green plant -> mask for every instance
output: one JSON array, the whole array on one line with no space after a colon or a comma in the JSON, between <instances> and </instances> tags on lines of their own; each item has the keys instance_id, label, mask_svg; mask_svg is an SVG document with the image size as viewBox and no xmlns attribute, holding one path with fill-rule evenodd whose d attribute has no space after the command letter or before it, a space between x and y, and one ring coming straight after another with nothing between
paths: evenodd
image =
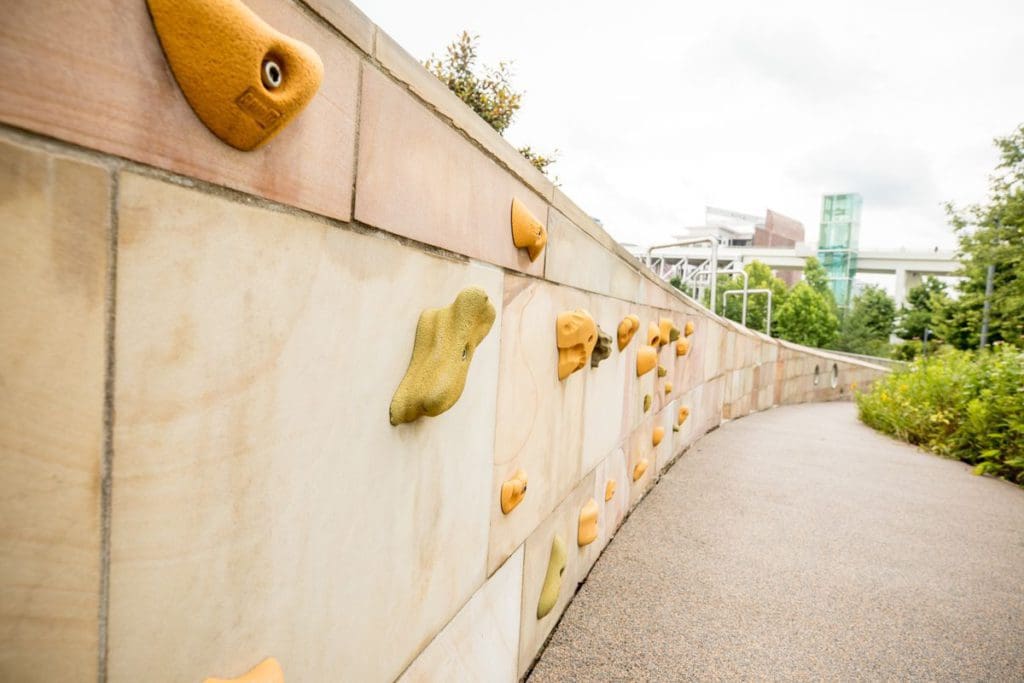
<instances>
[{"instance_id":1,"label":"green plant","mask_svg":"<svg viewBox=\"0 0 1024 683\"><path fill-rule=\"evenodd\" d=\"M821 348L829 346L836 338L839 326L839 322L834 310L834 302L830 294L826 297L806 281L801 281L794 286L787 295L784 302L777 312L773 327L778 337L800 344Z\"/></svg>"},{"instance_id":2,"label":"green plant","mask_svg":"<svg viewBox=\"0 0 1024 683\"><path fill-rule=\"evenodd\" d=\"M860 417L867 425L905 441L919 445L937 454L961 460L974 466L974 473L999 476L1024 485L1024 352L1006 344L997 344L990 350L979 352L944 349L934 356L920 357L906 369L897 371L876 382L869 393L858 394L857 401Z\"/></svg>"},{"instance_id":3,"label":"green plant","mask_svg":"<svg viewBox=\"0 0 1024 683\"><path fill-rule=\"evenodd\" d=\"M777 312L784 302L787 293L786 284L772 273L771 268L762 262L755 260L745 265L744 270L748 276L750 289L770 289L772 293L772 311ZM723 296L726 291L743 290L743 279L737 275L719 275L717 285L718 310L726 317L735 321L742 321L742 297L737 295ZM767 296L763 294L753 294L748 297L747 327L762 331L766 328L767 306Z\"/></svg>"},{"instance_id":4,"label":"green plant","mask_svg":"<svg viewBox=\"0 0 1024 683\"><path fill-rule=\"evenodd\" d=\"M926 329L936 330L941 323L943 314L949 303L949 298L946 292L947 287L945 283L934 277L928 276L917 286L910 289L907 294L907 299L904 305L899 309L898 317L899 321L895 332L900 338L908 340L915 339L919 340L923 338Z\"/></svg>"},{"instance_id":5,"label":"green plant","mask_svg":"<svg viewBox=\"0 0 1024 683\"><path fill-rule=\"evenodd\" d=\"M882 357L889 357L890 351L889 338L892 332L895 315L895 305L893 299L881 288L873 285L867 287L855 297L850 308L843 317L839 337L835 345L836 349L849 352Z\"/></svg>"},{"instance_id":6,"label":"green plant","mask_svg":"<svg viewBox=\"0 0 1024 683\"><path fill-rule=\"evenodd\" d=\"M1000 340L1024 348L1024 123L1010 135L995 140L1002 159L990 181L989 196L985 203L959 208L947 203L946 208L958 237L960 268L956 274L962 278L957 285L960 295L947 306L939 334L958 348L978 348L979 342L988 266L994 266L993 295L991 299L989 344Z\"/></svg>"},{"instance_id":7,"label":"green plant","mask_svg":"<svg viewBox=\"0 0 1024 683\"><path fill-rule=\"evenodd\" d=\"M521 104L523 93L513 89L511 82L512 76L511 63L501 61L496 68L484 66L478 68L476 64L478 58L477 45L479 37L464 31L446 48L446 55L442 59L432 55L423 64L457 96L501 135L510 126ZM542 172L546 173L549 166L556 161L558 150L548 154L535 152L529 145L517 150Z\"/></svg>"}]
</instances>

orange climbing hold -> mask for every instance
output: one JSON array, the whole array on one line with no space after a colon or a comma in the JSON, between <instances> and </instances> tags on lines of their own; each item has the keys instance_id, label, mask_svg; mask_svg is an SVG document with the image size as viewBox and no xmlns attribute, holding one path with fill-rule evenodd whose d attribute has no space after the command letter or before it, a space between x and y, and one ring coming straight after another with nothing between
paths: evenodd
<instances>
[{"instance_id":1,"label":"orange climbing hold","mask_svg":"<svg viewBox=\"0 0 1024 683\"><path fill-rule=\"evenodd\" d=\"M545 226L536 218L532 214L522 202L514 197L511 208L511 226L513 241L516 248L526 248L531 262L536 260L542 252L547 242L547 232Z\"/></svg>"},{"instance_id":2,"label":"orange climbing hold","mask_svg":"<svg viewBox=\"0 0 1024 683\"><path fill-rule=\"evenodd\" d=\"M244 151L251 150L265 143L292 121L311 100L321 84L324 68L321 59L311 47L275 30L238 0L147 0L153 23L168 64L185 98L197 116L210 131L228 145Z\"/></svg>"},{"instance_id":3,"label":"orange climbing hold","mask_svg":"<svg viewBox=\"0 0 1024 683\"><path fill-rule=\"evenodd\" d=\"M258 665L247 673L239 677L230 679L212 678L206 678L204 683L284 683L284 677L283 672L277 660L271 657L264 660Z\"/></svg>"}]
</instances>

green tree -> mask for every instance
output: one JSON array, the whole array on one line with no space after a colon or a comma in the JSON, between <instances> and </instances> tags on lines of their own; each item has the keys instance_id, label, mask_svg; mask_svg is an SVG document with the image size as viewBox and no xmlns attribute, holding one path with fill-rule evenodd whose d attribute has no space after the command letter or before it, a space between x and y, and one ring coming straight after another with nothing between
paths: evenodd
<instances>
[{"instance_id":1,"label":"green tree","mask_svg":"<svg viewBox=\"0 0 1024 683\"><path fill-rule=\"evenodd\" d=\"M771 268L762 262L754 260L743 267L748 276L749 289L771 289L772 295L773 316L784 302L787 292L785 283L773 274ZM738 322L742 320L742 297L738 295L731 295L726 299L723 292L743 289L743 278L737 275L721 275L718 279L717 288L718 309L725 317ZM766 328L767 306L767 297L762 293L748 296L747 327L762 331Z\"/></svg>"},{"instance_id":2,"label":"green tree","mask_svg":"<svg viewBox=\"0 0 1024 683\"><path fill-rule=\"evenodd\" d=\"M484 66L477 68L477 44L479 37L464 31L446 49L446 55L440 59L433 55L424 62L424 66L501 135L510 126L520 107L523 93L513 89L511 82L511 63L500 62L496 68ZM548 154L536 152L528 145L517 150L542 172L546 173L549 166L556 161L558 151Z\"/></svg>"},{"instance_id":3,"label":"green tree","mask_svg":"<svg viewBox=\"0 0 1024 683\"><path fill-rule=\"evenodd\" d=\"M855 297L843 319L840 334L835 347L839 350L862 354L885 357L890 354L889 337L892 333L896 311L893 299L882 289L873 285L867 287Z\"/></svg>"},{"instance_id":4,"label":"green tree","mask_svg":"<svg viewBox=\"0 0 1024 683\"><path fill-rule=\"evenodd\" d=\"M957 208L951 202L946 208L959 242L958 255L961 266L956 274L962 278L958 284L959 297L947 306L941 331L945 339L958 348L969 349L979 346L987 269L989 265L994 265L993 294L991 299L989 343L1001 341L1024 348L1024 123L1011 134L994 140L1002 158L990 180L989 195L984 203Z\"/></svg>"},{"instance_id":5,"label":"green tree","mask_svg":"<svg viewBox=\"0 0 1024 683\"><path fill-rule=\"evenodd\" d=\"M816 290L808 281L800 281L786 296L785 302L779 307L778 313L773 323L773 329L779 337L797 343L809 346L823 348L833 343L836 338L840 322L833 310L835 302Z\"/></svg>"},{"instance_id":6,"label":"green tree","mask_svg":"<svg viewBox=\"0 0 1024 683\"><path fill-rule=\"evenodd\" d=\"M924 279L921 284L910 289L907 294L907 300L898 312L898 323L895 334L901 338L907 340L918 339L923 339L925 329L929 328L933 330L937 329L949 301L946 284L934 277L929 276Z\"/></svg>"},{"instance_id":7,"label":"green tree","mask_svg":"<svg viewBox=\"0 0 1024 683\"><path fill-rule=\"evenodd\" d=\"M811 287L815 291L822 295L832 308L833 313L837 313L837 307L833 293L829 285L829 281L827 272L822 264L817 258L812 256L806 259L803 274L803 278Z\"/></svg>"}]
</instances>

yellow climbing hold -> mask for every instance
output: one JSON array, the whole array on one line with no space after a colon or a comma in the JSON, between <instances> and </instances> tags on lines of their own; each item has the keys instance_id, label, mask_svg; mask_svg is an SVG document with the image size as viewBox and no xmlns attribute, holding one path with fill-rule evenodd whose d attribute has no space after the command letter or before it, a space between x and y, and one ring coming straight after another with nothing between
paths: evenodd
<instances>
[{"instance_id":1,"label":"yellow climbing hold","mask_svg":"<svg viewBox=\"0 0 1024 683\"><path fill-rule=\"evenodd\" d=\"M556 321L556 343L558 350L558 365L557 372L559 380L563 380L571 374L584 367L590 360L591 354L597 342L597 330L595 322L588 312L581 309L559 314Z\"/></svg>"},{"instance_id":2,"label":"yellow climbing hold","mask_svg":"<svg viewBox=\"0 0 1024 683\"><path fill-rule=\"evenodd\" d=\"M618 350L622 351L629 343L640 326L640 322L638 316L630 314L625 317L620 323L617 329Z\"/></svg>"},{"instance_id":3,"label":"yellow climbing hold","mask_svg":"<svg viewBox=\"0 0 1024 683\"><path fill-rule=\"evenodd\" d=\"M634 468L633 473L633 482L637 481L643 476L647 469L648 465L648 460L645 458L637 462Z\"/></svg>"},{"instance_id":4,"label":"yellow climbing hold","mask_svg":"<svg viewBox=\"0 0 1024 683\"><path fill-rule=\"evenodd\" d=\"M500 503L503 514L509 514L523 499L527 490L527 476L524 470L518 469L512 478L504 482L501 488Z\"/></svg>"},{"instance_id":5,"label":"yellow climbing hold","mask_svg":"<svg viewBox=\"0 0 1024 683\"><path fill-rule=\"evenodd\" d=\"M551 611L557 602L561 584L567 561L567 552L565 544L562 538L557 535L553 539L551 547L548 566L537 608L537 619L541 619Z\"/></svg>"},{"instance_id":6,"label":"yellow climbing hold","mask_svg":"<svg viewBox=\"0 0 1024 683\"><path fill-rule=\"evenodd\" d=\"M580 512L578 530L578 546L582 547L591 543L596 539L598 531L598 520L599 508L595 499L591 498L583 507Z\"/></svg>"},{"instance_id":7,"label":"yellow climbing hold","mask_svg":"<svg viewBox=\"0 0 1024 683\"><path fill-rule=\"evenodd\" d=\"M461 396L475 349L491 329L496 313L485 291L478 287L469 287L460 291L453 303L446 307L429 309L422 312L417 325L412 356L407 372L395 392L390 408L390 423L394 425L411 422L422 416L436 416L451 408Z\"/></svg>"}]
</instances>

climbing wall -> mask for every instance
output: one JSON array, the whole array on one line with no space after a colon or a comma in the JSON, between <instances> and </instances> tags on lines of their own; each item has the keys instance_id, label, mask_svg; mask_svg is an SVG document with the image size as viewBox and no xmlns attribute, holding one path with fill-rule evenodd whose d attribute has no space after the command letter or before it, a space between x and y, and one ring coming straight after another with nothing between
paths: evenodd
<instances>
[{"instance_id":1,"label":"climbing wall","mask_svg":"<svg viewBox=\"0 0 1024 683\"><path fill-rule=\"evenodd\" d=\"M644 269L581 210L353 6L334 0L50 3L13 0L0 29L0 267L0 681L199 681L249 676L250 682L514 680L526 673L564 608L626 515L689 444L724 421L784 403L845 398L883 369L770 339L707 313ZM232 55L221 64L204 53L215 42ZM202 42L180 27L203 26ZM203 76L214 63L222 80Z\"/></svg>"}]
</instances>

